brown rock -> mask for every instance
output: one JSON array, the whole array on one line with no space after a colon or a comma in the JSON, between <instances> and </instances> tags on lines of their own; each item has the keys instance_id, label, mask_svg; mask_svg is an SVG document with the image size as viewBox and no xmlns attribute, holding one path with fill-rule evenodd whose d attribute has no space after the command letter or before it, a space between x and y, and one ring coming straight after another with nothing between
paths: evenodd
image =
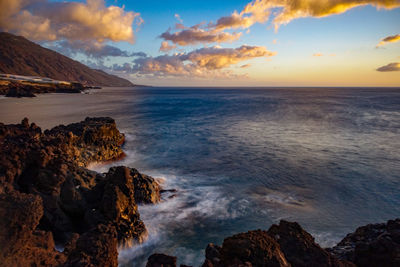
<instances>
[{"instance_id":1,"label":"brown rock","mask_svg":"<svg viewBox=\"0 0 400 267\"><path fill-rule=\"evenodd\" d=\"M270 237L266 231L257 230L256 231L252 231L235 235L224 240L221 250L221 266L239 266L237 265L246 266L290 266L280 248L279 244L274 239Z\"/></svg>"},{"instance_id":2,"label":"brown rock","mask_svg":"<svg viewBox=\"0 0 400 267\"><path fill-rule=\"evenodd\" d=\"M386 223L376 224L371 224L357 228L355 232L347 235L340 243L331 249L331 253L342 259L354 262L358 266L366 267L378 266L389 267L400 266L400 219L396 219L394 220L390 220Z\"/></svg>"},{"instance_id":3,"label":"brown rock","mask_svg":"<svg viewBox=\"0 0 400 267\"><path fill-rule=\"evenodd\" d=\"M146 267L174 267L178 266L176 264L177 258L172 256L170 256L163 254L152 254L148 259L148 263L147 261Z\"/></svg>"},{"instance_id":4,"label":"brown rock","mask_svg":"<svg viewBox=\"0 0 400 267\"><path fill-rule=\"evenodd\" d=\"M136 203L143 203L147 204L152 203L156 203L160 201L160 187L158 183L151 177L140 173L135 169L132 168L130 171L130 174L133 178L134 187L135 193L135 197Z\"/></svg>"},{"instance_id":5,"label":"brown rock","mask_svg":"<svg viewBox=\"0 0 400 267\"><path fill-rule=\"evenodd\" d=\"M57 266L66 260L63 254L56 251L52 234L47 232L36 229L43 214L42 202L39 196L24 194L17 192L10 192L7 194L0 194L0 266Z\"/></svg>"},{"instance_id":6,"label":"brown rock","mask_svg":"<svg viewBox=\"0 0 400 267\"><path fill-rule=\"evenodd\" d=\"M351 263L343 262L332 256L332 255L315 243L314 239L311 235L301 228L299 224L295 222L288 222L283 220L277 225L272 225L268 231L268 234L276 240L279 244L288 261L294 267L321 266L319 267L328 266L353 266Z\"/></svg>"},{"instance_id":7,"label":"brown rock","mask_svg":"<svg viewBox=\"0 0 400 267\"><path fill-rule=\"evenodd\" d=\"M114 227L109 225L98 225L97 227L79 237L79 238L76 242L75 248L70 252L65 266L77 267L90 266L103 266L116 267L118 266L117 233Z\"/></svg>"},{"instance_id":8,"label":"brown rock","mask_svg":"<svg viewBox=\"0 0 400 267\"><path fill-rule=\"evenodd\" d=\"M134 189L132 176L130 174L130 169L126 167L112 167L109 171L106 177L107 181L105 187L102 200L100 206L100 210L104 215L104 217L114 225L117 230L119 243L121 247L131 247L133 244L142 242L147 237L147 231L143 223L140 219L140 216L138 212L134 197Z\"/></svg>"}]
</instances>

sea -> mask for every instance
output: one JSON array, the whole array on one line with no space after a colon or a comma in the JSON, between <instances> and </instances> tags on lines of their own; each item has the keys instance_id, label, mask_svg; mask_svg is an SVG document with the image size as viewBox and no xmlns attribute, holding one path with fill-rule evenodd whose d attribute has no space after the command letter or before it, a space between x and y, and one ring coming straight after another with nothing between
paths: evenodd
<instances>
[{"instance_id":1,"label":"sea","mask_svg":"<svg viewBox=\"0 0 400 267\"><path fill-rule=\"evenodd\" d=\"M141 217L150 233L147 241L133 248L118 251L120 266L144 266L149 255L159 252L177 256L180 264L201 266L207 243L221 244L224 238L240 232L267 228L281 220L298 221L322 247L331 247L360 225L383 222L400 216L400 88L178 88L136 87L132 88L107 88L89 91L84 94L46 94L33 98L0 98L0 123L19 123L25 116L44 129L81 120L88 116L109 116L115 119L118 127L126 136L125 150L127 157L120 161L105 165L93 164L89 168L105 173L110 166L125 165L136 169L157 179L164 189L174 189L177 191L164 194L160 204L139 206Z\"/></svg>"}]
</instances>

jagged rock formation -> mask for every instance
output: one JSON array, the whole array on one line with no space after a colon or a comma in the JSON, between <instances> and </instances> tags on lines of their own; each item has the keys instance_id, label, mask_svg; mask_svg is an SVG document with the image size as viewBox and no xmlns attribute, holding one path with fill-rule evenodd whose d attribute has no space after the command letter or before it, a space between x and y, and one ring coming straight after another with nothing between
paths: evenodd
<instances>
[{"instance_id":1,"label":"jagged rock formation","mask_svg":"<svg viewBox=\"0 0 400 267\"><path fill-rule=\"evenodd\" d=\"M72 82L78 82L84 85L109 86L126 87L135 86L129 81L117 76L108 74L100 70L94 70L78 62L49 49L43 47L21 36L17 36L6 32L0 32L0 73L13 74L31 76L39 76L51 78L57 80Z\"/></svg>"},{"instance_id":2,"label":"jagged rock formation","mask_svg":"<svg viewBox=\"0 0 400 267\"><path fill-rule=\"evenodd\" d=\"M390 220L386 223L375 224L371 224L357 228L355 232L349 234L340 242L330 250L331 253L339 258L353 262L358 266L381 266L385 267L392 266L400 266L400 219L396 219L394 220Z\"/></svg>"},{"instance_id":3,"label":"jagged rock formation","mask_svg":"<svg viewBox=\"0 0 400 267\"><path fill-rule=\"evenodd\" d=\"M329 267L332 266L353 266L353 264L339 260L315 243L314 238L308 233L297 223L288 222L283 220L277 225L272 225L268 231L268 234L276 240L279 244L281 249L292 266L300 267L313 266Z\"/></svg>"},{"instance_id":4,"label":"jagged rock formation","mask_svg":"<svg viewBox=\"0 0 400 267\"><path fill-rule=\"evenodd\" d=\"M222 246L210 243L205 250L205 260L202 267L273 266L312 267L327 266L331 267L351 267L355 266L366 267L374 267L378 266L391 267L400 266L400 218L380 224L372 224L358 228L355 232L347 235L339 244L332 248L324 249L314 242L314 238L308 233L296 222L288 222L283 220L277 225L272 225L268 231L257 230L238 234L224 239ZM177 258L161 254L154 254L149 257L148 266L166 266L170 259ZM155 263L159 265L151 265Z\"/></svg>"},{"instance_id":5,"label":"jagged rock formation","mask_svg":"<svg viewBox=\"0 0 400 267\"><path fill-rule=\"evenodd\" d=\"M257 230L232 236L225 239L221 248L213 244L209 244L206 249L206 259L202 267L242 266L277 266L281 267L288 266L296 267L317 266L324 266L329 267L338 266L355 266L352 263L339 260L315 243L314 238L302 228L299 224L285 221L282 220L278 225L272 225L268 231Z\"/></svg>"},{"instance_id":6,"label":"jagged rock formation","mask_svg":"<svg viewBox=\"0 0 400 267\"><path fill-rule=\"evenodd\" d=\"M83 122L58 126L44 132L33 123L29 124L27 119L16 125L0 125L0 261L10 266L61 266L117 266L118 246L128 247L143 240L148 234L137 210L136 198L145 203L150 203L159 198L159 188L153 178L140 174L137 170L124 167L113 167L104 175L86 169L87 164L94 161L109 161L123 156L122 146L125 136L119 132L113 119L109 118L86 118ZM55 251L55 243L65 247L63 253Z\"/></svg>"}]
</instances>

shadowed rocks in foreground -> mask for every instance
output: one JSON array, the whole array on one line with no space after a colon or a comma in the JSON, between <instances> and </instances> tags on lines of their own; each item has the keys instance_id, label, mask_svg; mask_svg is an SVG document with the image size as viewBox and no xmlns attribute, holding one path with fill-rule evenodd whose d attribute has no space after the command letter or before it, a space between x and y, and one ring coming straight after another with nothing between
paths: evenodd
<instances>
[{"instance_id":1,"label":"shadowed rocks in foreground","mask_svg":"<svg viewBox=\"0 0 400 267\"><path fill-rule=\"evenodd\" d=\"M358 228L354 233L348 234L336 247L329 249L324 249L314 242L314 238L308 233L296 222L288 222L283 220L277 225L272 225L268 231L257 230L238 234L224 239L222 246L210 243L205 250L205 260L202 267L236 267L240 266L247 267L255 266L304 267L350 267L354 266L367 267L381 266L386 267L395 267L400 266L400 219L395 219L382 224L372 224ZM154 254L149 257L148 266L176 266L176 263L171 265L171 257L161 254Z\"/></svg>"},{"instance_id":2,"label":"shadowed rocks in foreground","mask_svg":"<svg viewBox=\"0 0 400 267\"><path fill-rule=\"evenodd\" d=\"M152 203L159 201L159 187L152 177L140 174L137 170L121 166L112 168L105 174L96 173L85 168L89 163L96 161L108 161L120 158L124 155L121 147L124 141L124 135L119 132L113 119L109 118L87 118L83 121L65 126L61 125L42 132L39 127L25 119L19 125L0 125L0 262L6 266L117 266L118 247L129 247L146 239L147 231L137 209L137 202ZM55 248L55 244L65 249L59 253Z\"/></svg>"},{"instance_id":3,"label":"shadowed rocks in foreground","mask_svg":"<svg viewBox=\"0 0 400 267\"><path fill-rule=\"evenodd\" d=\"M18 125L0 125L0 266L118 266L118 247L126 248L142 242L146 237L147 231L138 211L137 203L149 204L159 202L161 189L154 179L141 173L134 169L121 166L112 168L105 174L96 173L85 168L89 163L96 161L109 161L123 157L122 145L124 141L124 135L119 132L113 119L109 118L87 118L83 121L65 126L61 125L42 132L39 127L25 119ZM204 267L240 266L265 266L294 267L317 266L327 267L356 266L400 266L400 218L381 224L374 224L360 227L353 233L348 235L336 246L330 249L324 249L314 242L314 238L297 223L282 221L277 225L272 225L268 231L258 230L237 234L224 240L222 246L210 244L206 247ZM147 266L152 267L160 266L171 267L176 266L177 258L159 253L149 257ZM62 252L55 249L56 244L63 248Z\"/></svg>"}]
</instances>

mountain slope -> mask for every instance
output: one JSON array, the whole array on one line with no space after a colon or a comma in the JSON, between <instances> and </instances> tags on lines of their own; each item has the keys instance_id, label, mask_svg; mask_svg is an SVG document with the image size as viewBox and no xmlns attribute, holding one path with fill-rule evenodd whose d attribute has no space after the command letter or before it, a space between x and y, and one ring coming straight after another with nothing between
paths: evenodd
<instances>
[{"instance_id":1,"label":"mountain slope","mask_svg":"<svg viewBox=\"0 0 400 267\"><path fill-rule=\"evenodd\" d=\"M47 77L58 80L79 82L85 85L110 86L119 86L123 87L134 86L130 81L117 76L108 74L100 70L95 70L90 68L85 65L78 62L49 49L43 47L28 40L23 37L14 35L9 33L1 32L0 35L0 73L5 73L32 76L38 76Z\"/></svg>"}]
</instances>

